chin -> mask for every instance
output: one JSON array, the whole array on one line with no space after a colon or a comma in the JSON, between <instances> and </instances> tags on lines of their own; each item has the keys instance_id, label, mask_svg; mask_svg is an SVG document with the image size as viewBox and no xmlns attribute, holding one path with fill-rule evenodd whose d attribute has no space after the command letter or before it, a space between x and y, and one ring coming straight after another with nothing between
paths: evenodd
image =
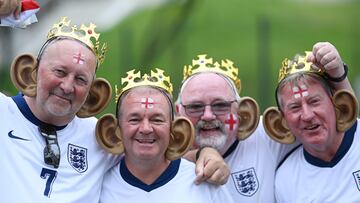
<instances>
[{"instance_id":1,"label":"chin","mask_svg":"<svg viewBox=\"0 0 360 203\"><path fill-rule=\"evenodd\" d=\"M49 113L55 116L66 116L73 113L68 109L60 108L48 108L48 112L51 112ZM73 114L75 114L74 112Z\"/></svg>"}]
</instances>

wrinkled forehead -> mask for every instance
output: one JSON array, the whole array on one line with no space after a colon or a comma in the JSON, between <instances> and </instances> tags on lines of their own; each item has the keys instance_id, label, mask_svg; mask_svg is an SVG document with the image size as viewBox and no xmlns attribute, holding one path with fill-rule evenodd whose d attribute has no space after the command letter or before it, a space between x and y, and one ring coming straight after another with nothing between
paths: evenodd
<instances>
[{"instance_id":1,"label":"wrinkled forehead","mask_svg":"<svg viewBox=\"0 0 360 203\"><path fill-rule=\"evenodd\" d=\"M165 92L162 92L161 90L154 87L148 86L139 86L141 87L137 87L130 89L128 93L124 95L123 102L122 103L138 104L140 109L141 108L149 109L156 108L164 108L168 109L172 108L171 98L168 97ZM121 104L122 109L126 108L123 104Z\"/></svg>"},{"instance_id":2,"label":"wrinkled forehead","mask_svg":"<svg viewBox=\"0 0 360 203\"><path fill-rule=\"evenodd\" d=\"M186 80L184 82L182 85L182 90L185 91L196 89L201 89L208 90L216 86L217 87L226 90L231 90L231 83L229 83L229 79L227 79L227 77L217 73L207 72L201 72L195 74L191 76Z\"/></svg>"},{"instance_id":3,"label":"wrinkled forehead","mask_svg":"<svg viewBox=\"0 0 360 203\"><path fill-rule=\"evenodd\" d=\"M304 76L306 77L301 77L295 80L291 80L286 82L282 85L279 93L280 95L280 102L284 103L285 106L287 102L302 100L300 99L304 98L312 98L317 95L322 95L331 98L332 94L331 89L327 82L320 77L314 77L307 75Z\"/></svg>"},{"instance_id":4,"label":"wrinkled forehead","mask_svg":"<svg viewBox=\"0 0 360 203\"><path fill-rule=\"evenodd\" d=\"M38 56L38 62L49 57L55 58L70 62L73 64L80 65L80 67L89 67L90 65L92 71L96 72L96 59L95 55L91 49L86 45L78 40L67 38L63 38L59 39L55 39L49 42L42 47Z\"/></svg>"},{"instance_id":5,"label":"wrinkled forehead","mask_svg":"<svg viewBox=\"0 0 360 203\"><path fill-rule=\"evenodd\" d=\"M202 73L197 73L191 76L186 80L183 83L180 90L179 97L177 101L181 101L186 100L191 97L205 97L212 96L230 98L235 99L233 98L240 99L235 86L236 85L232 85L231 81L227 77L217 73L207 72L200 72Z\"/></svg>"},{"instance_id":6,"label":"wrinkled forehead","mask_svg":"<svg viewBox=\"0 0 360 203\"><path fill-rule=\"evenodd\" d=\"M313 74L302 74L298 73L300 74L295 74L287 78L279 84L279 89L281 93L289 92L293 91L294 88L307 87L307 89L314 89L316 85L317 90L318 89L320 88L322 90L331 92L330 91L330 87L328 83L320 76Z\"/></svg>"}]
</instances>

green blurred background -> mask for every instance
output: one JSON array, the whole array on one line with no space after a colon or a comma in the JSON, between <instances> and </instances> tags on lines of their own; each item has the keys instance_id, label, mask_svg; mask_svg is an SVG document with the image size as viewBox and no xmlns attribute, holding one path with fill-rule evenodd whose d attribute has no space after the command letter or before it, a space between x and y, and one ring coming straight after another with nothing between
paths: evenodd
<instances>
[{"instance_id":1,"label":"green blurred background","mask_svg":"<svg viewBox=\"0 0 360 203\"><path fill-rule=\"evenodd\" d=\"M302 53L306 50L311 50L314 43L320 41L328 41L335 45L343 59L349 66L349 77L355 89L359 89L357 82L360 76L360 19L359 15L360 7L360 1L302 0L254 0L250 1L230 0L225 1L207 0L172 0L157 8L147 9L132 14L102 35L102 41L108 42L108 52L104 63L98 71L97 76L107 78L113 86L120 83L121 77L126 77L126 71L136 68L149 72L153 68L163 68L169 74L174 85L174 99L176 99L184 65L189 65L198 54L207 54L216 61L227 58L233 61L239 69L239 74L242 84L242 90L241 95L253 97L259 104L262 111L269 106L275 105L274 92L277 81L278 70L284 57L292 58L296 53ZM0 89L15 95L16 91L12 86L9 78L9 74L7 70L0 72ZM115 113L115 102L111 102L103 113Z\"/></svg>"}]
</instances>

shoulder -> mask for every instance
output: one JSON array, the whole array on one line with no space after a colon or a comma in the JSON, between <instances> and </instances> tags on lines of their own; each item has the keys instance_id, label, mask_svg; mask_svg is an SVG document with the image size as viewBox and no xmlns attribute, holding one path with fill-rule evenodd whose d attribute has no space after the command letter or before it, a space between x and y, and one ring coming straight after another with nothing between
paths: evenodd
<instances>
[{"instance_id":1,"label":"shoulder","mask_svg":"<svg viewBox=\"0 0 360 203\"><path fill-rule=\"evenodd\" d=\"M0 93L0 102L1 106L5 104L6 103L7 103L12 99L1 92Z\"/></svg>"},{"instance_id":2,"label":"shoulder","mask_svg":"<svg viewBox=\"0 0 360 203\"><path fill-rule=\"evenodd\" d=\"M303 160L303 146L301 145L293 151L286 157L284 159L279 166L276 172L276 177L278 178L285 177L285 179L287 175L292 175L290 174L294 173L297 168L301 167L301 164L305 162L301 161Z\"/></svg>"},{"instance_id":3,"label":"shoulder","mask_svg":"<svg viewBox=\"0 0 360 203\"><path fill-rule=\"evenodd\" d=\"M182 175L180 176L188 175L186 176L191 176L188 178L193 178L195 180L196 175L195 174L195 165L194 163L187 160L183 158L181 158L180 161L179 169L178 173Z\"/></svg>"}]
</instances>

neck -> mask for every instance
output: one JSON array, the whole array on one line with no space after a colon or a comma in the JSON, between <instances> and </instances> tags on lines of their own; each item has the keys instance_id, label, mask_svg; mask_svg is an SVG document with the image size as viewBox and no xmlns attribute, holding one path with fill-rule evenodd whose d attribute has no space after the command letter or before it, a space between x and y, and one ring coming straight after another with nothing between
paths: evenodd
<instances>
[{"instance_id":1,"label":"neck","mask_svg":"<svg viewBox=\"0 0 360 203\"><path fill-rule=\"evenodd\" d=\"M125 155L125 162L128 169L132 174L144 183L148 185L149 185L155 182L167 168L169 166L170 162L169 160L165 159L165 157L162 158L157 160L152 160L154 159L148 160L134 160Z\"/></svg>"},{"instance_id":2,"label":"neck","mask_svg":"<svg viewBox=\"0 0 360 203\"><path fill-rule=\"evenodd\" d=\"M328 162L332 161L334 157L339 149L344 137L345 133L337 133L333 140L332 140L327 144L320 146L305 146L304 144L304 149L310 154L313 156L318 158L324 161Z\"/></svg>"}]
</instances>

